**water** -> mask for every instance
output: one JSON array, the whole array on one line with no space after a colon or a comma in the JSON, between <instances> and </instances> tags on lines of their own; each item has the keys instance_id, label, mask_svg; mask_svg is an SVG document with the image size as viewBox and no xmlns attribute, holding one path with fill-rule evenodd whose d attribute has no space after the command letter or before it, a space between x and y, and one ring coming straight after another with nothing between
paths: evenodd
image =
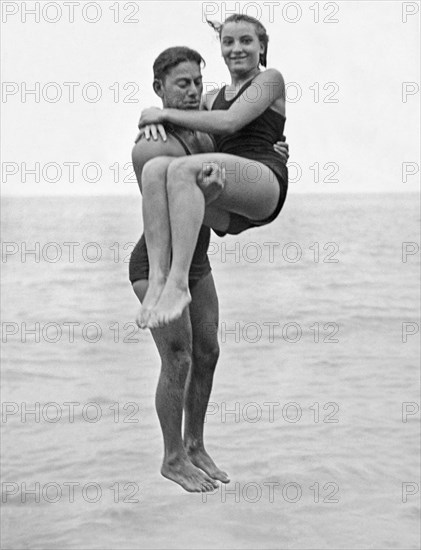
<instances>
[{"instance_id":1,"label":"water","mask_svg":"<svg viewBox=\"0 0 421 550\"><path fill-rule=\"evenodd\" d=\"M220 301L221 351L206 427L208 452L231 474L230 494L221 490L212 495L189 494L159 475L162 452L161 432L153 406L160 361L149 333L137 332L133 323L138 304L128 281L128 254L141 232L140 198L4 198L2 236L12 254L3 257L3 500L3 549L285 548L302 549L419 548L419 411L419 335L411 335L419 326L419 253L402 257L402 243L418 243L419 209L416 195L290 195L282 215L271 225L225 239L212 238L211 261ZM36 253L22 257L23 242ZM405 250L415 252L416 245L408 244Z\"/></svg>"}]
</instances>

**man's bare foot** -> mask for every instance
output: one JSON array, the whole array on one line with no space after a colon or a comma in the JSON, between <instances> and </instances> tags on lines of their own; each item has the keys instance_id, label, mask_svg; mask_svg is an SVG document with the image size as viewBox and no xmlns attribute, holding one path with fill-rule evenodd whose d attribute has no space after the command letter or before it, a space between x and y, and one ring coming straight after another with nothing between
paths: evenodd
<instances>
[{"instance_id":1,"label":"man's bare foot","mask_svg":"<svg viewBox=\"0 0 421 550\"><path fill-rule=\"evenodd\" d=\"M208 474L212 478L220 481L224 483L229 483L230 480L227 473L219 469L204 448L199 449L190 450L187 449L188 456L193 464Z\"/></svg>"},{"instance_id":2,"label":"man's bare foot","mask_svg":"<svg viewBox=\"0 0 421 550\"><path fill-rule=\"evenodd\" d=\"M187 491L190 492L209 492L215 490L219 485L212 479L191 463L187 457L178 457L163 463L161 470L161 474L165 477L177 483Z\"/></svg>"},{"instance_id":3,"label":"man's bare foot","mask_svg":"<svg viewBox=\"0 0 421 550\"><path fill-rule=\"evenodd\" d=\"M191 301L191 296L188 288L183 289L168 281L156 305L152 309L147 322L147 328L153 328L162 327L179 318Z\"/></svg>"},{"instance_id":4,"label":"man's bare foot","mask_svg":"<svg viewBox=\"0 0 421 550\"><path fill-rule=\"evenodd\" d=\"M164 289L166 280L165 279L155 282L150 282L144 299L142 305L136 318L136 322L140 329L146 328L152 311L154 307L157 303Z\"/></svg>"}]
</instances>

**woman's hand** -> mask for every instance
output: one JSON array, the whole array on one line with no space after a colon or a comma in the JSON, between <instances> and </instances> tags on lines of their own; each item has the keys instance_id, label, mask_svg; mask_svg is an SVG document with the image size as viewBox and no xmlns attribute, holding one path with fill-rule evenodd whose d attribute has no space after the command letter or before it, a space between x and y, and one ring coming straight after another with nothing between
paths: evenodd
<instances>
[{"instance_id":1,"label":"woman's hand","mask_svg":"<svg viewBox=\"0 0 421 550\"><path fill-rule=\"evenodd\" d=\"M277 141L273 146L274 150L281 156L281 160L286 164L288 162L289 156L289 145L285 142Z\"/></svg>"},{"instance_id":2,"label":"woman's hand","mask_svg":"<svg viewBox=\"0 0 421 550\"><path fill-rule=\"evenodd\" d=\"M139 129L147 125L158 124L164 122L164 110L159 108L154 107L150 107L142 111L140 119L138 125Z\"/></svg>"},{"instance_id":3,"label":"woman's hand","mask_svg":"<svg viewBox=\"0 0 421 550\"><path fill-rule=\"evenodd\" d=\"M159 135L164 142L168 141L165 129L162 124L151 124L145 126L141 128L135 140L136 144L141 138L143 135L148 142L152 135L153 141L157 141Z\"/></svg>"}]
</instances>

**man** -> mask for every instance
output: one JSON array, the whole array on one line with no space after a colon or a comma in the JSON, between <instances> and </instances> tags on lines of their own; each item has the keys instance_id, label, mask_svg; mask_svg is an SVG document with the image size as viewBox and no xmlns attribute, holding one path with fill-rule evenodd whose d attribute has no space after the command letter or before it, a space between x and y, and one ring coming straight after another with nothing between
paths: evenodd
<instances>
[{"instance_id":1,"label":"man","mask_svg":"<svg viewBox=\"0 0 421 550\"><path fill-rule=\"evenodd\" d=\"M204 421L213 381L213 377L219 354L217 335L218 321L218 302L207 251L210 239L210 229L202 225L189 273L189 284L192 301L181 317L167 326L151 330L161 358L161 371L156 394L156 407L164 439L164 458L161 470L162 475L174 481L190 492L213 491L217 486L217 481L228 483L229 479L226 473L218 468L205 450L203 438ZM201 70L202 57L197 52L185 47L168 48L159 55L154 64L154 91L161 99L164 107L183 109L199 109L203 89ZM180 157L185 155L214 151L214 143L209 135L177 127L166 127L166 140L158 139L153 128L154 140L146 139L138 140L132 151L133 165L141 189L142 183L142 170L147 161L158 156ZM132 253L130 264L130 279L137 296L142 303L148 287L149 266L145 241L143 235ZM200 186L208 203L214 198L223 185L223 175L214 167L208 167L203 173ZM288 155L286 145L277 144L277 149L286 160ZM181 435L183 408L184 412L184 441Z\"/></svg>"}]
</instances>

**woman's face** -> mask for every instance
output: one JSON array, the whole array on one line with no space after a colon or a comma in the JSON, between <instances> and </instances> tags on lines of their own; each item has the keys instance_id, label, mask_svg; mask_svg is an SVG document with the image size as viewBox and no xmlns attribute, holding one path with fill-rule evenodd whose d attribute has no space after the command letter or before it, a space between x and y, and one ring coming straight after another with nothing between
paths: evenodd
<instances>
[{"instance_id":1,"label":"woman's face","mask_svg":"<svg viewBox=\"0 0 421 550\"><path fill-rule=\"evenodd\" d=\"M231 22L224 25L221 35L221 52L225 62L230 72L238 74L250 72L250 70L257 68L259 61L259 56L265 50L263 45L259 40L254 25L251 23L242 21L238 22Z\"/></svg>"}]
</instances>

